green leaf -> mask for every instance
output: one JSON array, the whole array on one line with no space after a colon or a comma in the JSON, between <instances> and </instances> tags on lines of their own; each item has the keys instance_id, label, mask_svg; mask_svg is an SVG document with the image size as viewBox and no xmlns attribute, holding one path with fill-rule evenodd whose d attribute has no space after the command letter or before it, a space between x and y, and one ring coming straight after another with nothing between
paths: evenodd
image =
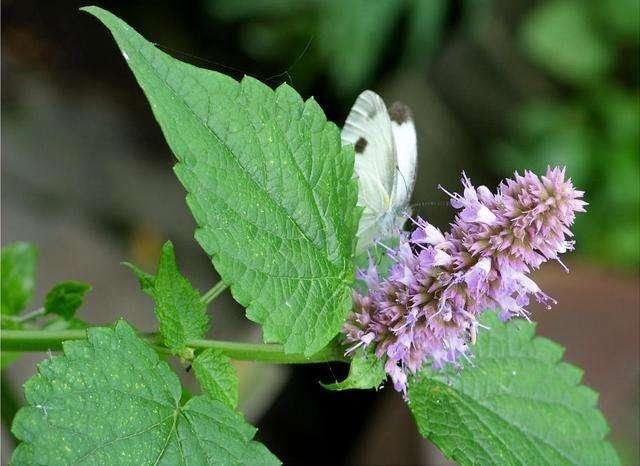
<instances>
[{"instance_id":1,"label":"green leaf","mask_svg":"<svg viewBox=\"0 0 640 466\"><path fill-rule=\"evenodd\" d=\"M160 331L165 345L175 353L179 354L184 350L187 340L202 338L208 329L208 316L206 312L206 305L200 300L200 294L180 272L177 267L174 250L172 243L168 241L162 247L160 259L154 285L155 311L160 323Z\"/></svg>"},{"instance_id":2,"label":"green leaf","mask_svg":"<svg viewBox=\"0 0 640 466\"><path fill-rule=\"evenodd\" d=\"M220 351L215 349L208 349L198 355L192 363L195 375L202 389L206 393L212 398L222 402L231 408L236 410L238 403L238 376L230 358L225 355Z\"/></svg>"},{"instance_id":3,"label":"green leaf","mask_svg":"<svg viewBox=\"0 0 640 466\"><path fill-rule=\"evenodd\" d=\"M360 349L355 353L351 362L349 374L345 380L329 384L322 384L326 389L338 391L352 389L362 389L379 388L386 378L383 360L371 352Z\"/></svg>"},{"instance_id":4,"label":"green leaf","mask_svg":"<svg viewBox=\"0 0 640 466\"><path fill-rule=\"evenodd\" d=\"M72 318L77 310L82 304L85 294L92 289L90 285L84 283L73 281L68 281L57 284L46 294L44 306L46 314L56 314L68 320Z\"/></svg>"},{"instance_id":5,"label":"green leaf","mask_svg":"<svg viewBox=\"0 0 640 466\"><path fill-rule=\"evenodd\" d=\"M31 244L23 242L17 242L2 248L0 259L1 313L7 315L15 315L24 309L33 296L35 268L37 260L37 249Z\"/></svg>"},{"instance_id":6,"label":"green leaf","mask_svg":"<svg viewBox=\"0 0 640 466\"><path fill-rule=\"evenodd\" d=\"M480 464L523 465L617 465L619 461L612 446L603 439L609 430L606 421L596 406L598 394L579 383L583 374L580 369L561 361L563 348L548 339L534 336L535 325L522 320L516 320L504 325L493 312L486 312L480 321L491 329L479 334L472 362L459 371L450 367L435 373L425 370L410 382L408 395L410 408L416 420L420 433L431 440L450 458L463 465Z\"/></svg>"},{"instance_id":7,"label":"green leaf","mask_svg":"<svg viewBox=\"0 0 640 466\"><path fill-rule=\"evenodd\" d=\"M127 262L120 263L125 266L131 270L138 279L141 288L144 293L152 297L153 297L153 290L155 282L155 276L144 271L138 267L134 264Z\"/></svg>"},{"instance_id":8,"label":"green leaf","mask_svg":"<svg viewBox=\"0 0 640 466\"><path fill-rule=\"evenodd\" d=\"M153 298L155 303L154 310L159 321L159 329L165 345L176 355L185 356L186 342L191 339L198 339L203 337L208 329L208 316L206 312L206 304L200 299L200 294L180 272L176 262L174 248L171 242L167 241L162 248L157 273L155 277L142 271L133 265L128 265L138 277L143 290Z\"/></svg>"},{"instance_id":9,"label":"green leaf","mask_svg":"<svg viewBox=\"0 0 640 466\"><path fill-rule=\"evenodd\" d=\"M198 224L196 238L212 259L217 270L237 301L246 307L248 318L262 325L265 341L283 343L287 352L311 355L324 347L339 331L351 307L350 289L354 273L352 262L359 214L356 208L357 185L353 176L353 147L342 147L338 128L328 121L314 99L304 100L285 83L274 90L247 76L240 83L223 74L197 68L174 59L156 48L118 18L97 7L84 9L97 17L110 29L148 99L167 140L178 160L175 171L188 192L187 202Z\"/></svg>"},{"instance_id":10,"label":"green leaf","mask_svg":"<svg viewBox=\"0 0 640 466\"><path fill-rule=\"evenodd\" d=\"M321 3L319 31L319 45L328 64L327 68L338 91L345 96L365 86L372 78L379 59L404 6L404 0L351 0L347 2L340 0L328 0Z\"/></svg>"},{"instance_id":11,"label":"green leaf","mask_svg":"<svg viewBox=\"0 0 640 466\"><path fill-rule=\"evenodd\" d=\"M278 460L261 444L251 440L256 430L222 403L205 396L196 396L181 406L182 389L178 378L150 347L137 337L134 331L126 322L119 321L114 328L89 328L88 339L63 343L64 355L44 360L38 365L38 373L25 383L25 396L28 404L17 413L12 428L13 433L22 443L14 450L12 465L56 465L77 464L108 465L157 464L162 465L279 464Z\"/></svg>"}]
</instances>

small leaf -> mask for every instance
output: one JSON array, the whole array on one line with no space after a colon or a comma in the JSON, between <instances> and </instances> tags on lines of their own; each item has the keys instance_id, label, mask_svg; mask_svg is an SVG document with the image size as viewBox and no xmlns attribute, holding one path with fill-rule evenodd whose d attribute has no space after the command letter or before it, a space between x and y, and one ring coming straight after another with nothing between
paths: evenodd
<instances>
[{"instance_id":1,"label":"small leaf","mask_svg":"<svg viewBox=\"0 0 640 466\"><path fill-rule=\"evenodd\" d=\"M208 329L208 317L206 313L206 305L201 301L199 291L195 289L187 279L182 276L177 266L172 242L166 242L163 246L154 285L154 298L156 302L155 311L160 322L160 331L167 346L174 351L179 352L183 350L187 340L192 339L202 338Z\"/></svg>"},{"instance_id":2,"label":"small leaf","mask_svg":"<svg viewBox=\"0 0 640 466\"><path fill-rule=\"evenodd\" d=\"M535 325L521 320L515 320L506 324L500 322L495 313L486 312L480 321L491 329L479 334L472 362L459 371L450 367L434 373L427 369L409 382L409 405L421 434L432 441L450 458L462 465L489 464L514 465L618 465L619 461L613 448L604 438L608 431L606 420L596 406L597 393L579 384L583 372L579 369L561 361L563 348L546 338L534 337Z\"/></svg>"},{"instance_id":3,"label":"small leaf","mask_svg":"<svg viewBox=\"0 0 640 466\"><path fill-rule=\"evenodd\" d=\"M338 391L352 389L362 389L379 388L386 378L383 360L371 352L360 348L355 354L351 362L349 374L345 380L329 384L322 384L326 389Z\"/></svg>"},{"instance_id":4,"label":"small leaf","mask_svg":"<svg viewBox=\"0 0 640 466\"><path fill-rule=\"evenodd\" d=\"M235 410L238 404L238 376L234 367L231 362L231 359L218 350L212 349L207 349L196 357L192 364L197 379L204 392L214 399L222 402L231 408Z\"/></svg>"},{"instance_id":5,"label":"small leaf","mask_svg":"<svg viewBox=\"0 0 640 466\"><path fill-rule=\"evenodd\" d=\"M226 464L249 465L271 465L280 463L263 445L252 440L256 430L225 405L206 396L197 396L180 405L182 389L178 378L150 347L137 337L133 329L125 321L119 321L114 328L89 328L87 339L63 343L64 354L42 361L38 367L38 373L25 383L25 396L28 404L17 413L11 430L21 442L12 456L12 465L104 464L109 465L155 464L208 465Z\"/></svg>"},{"instance_id":6,"label":"small leaf","mask_svg":"<svg viewBox=\"0 0 640 466\"><path fill-rule=\"evenodd\" d=\"M262 325L265 341L284 343L285 351L309 356L323 348L339 331L351 307L351 287L354 278L353 257L359 213L356 208L357 184L353 176L354 153L352 146L342 147L339 129L328 120L314 99L304 100L288 85L282 84L275 91L249 76L238 82L227 76L180 62L159 50L114 15L95 6L83 9L98 18L109 28L150 102L151 107L178 162L175 172L187 191L187 202L198 224L196 239L211 258L223 281L229 284L234 298L247 308L247 317Z\"/></svg>"},{"instance_id":7,"label":"small leaf","mask_svg":"<svg viewBox=\"0 0 640 466\"><path fill-rule=\"evenodd\" d=\"M85 294L91 290L91 286L84 283L73 281L68 281L57 284L46 294L44 306L46 314L56 314L67 320L72 319L76 311L82 304Z\"/></svg>"},{"instance_id":8,"label":"small leaf","mask_svg":"<svg viewBox=\"0 0 640 466\"><path fill-rule=\"evenodd\" d=\"M17 242L2 248L0 259L1 313L7 315L15 315L24 309L33 296L35 268L37 260L37 249L31 244L23 242Z\"/></svg>"},{"instance_id":9,"label":"small leaf","mask_svg":"<svg viewBox=\"0 0 640 466\"><path fill-rule=\"evenodd\" d=\"M135 274L138 279L141 288L144 293L152 297L153 297L153 291L155 280L155 276L144 271L135 265L131 263L127 262L120 263L125 266L131 270Z\"/></svg>"},{"instance_id":10,"label":"small leaf","mask_svg":"<svg viewBox=\"0 0 640 466\"><path fill-rule=\"evenodd\" d=\"M180 272L177 266L174 249L171 242L167 241L162 248L157 273L155 277L142 271L135 266L127 264L138 277L143 290L153 298L155 302L154 310L159 321L159 329L164 343L174 354L182 356L191 353L186 350L186 344L188 340L202 338L208 329L208 317L206 313L206 305L200 300L200 294Z\"/></svg>"}]
</instances>

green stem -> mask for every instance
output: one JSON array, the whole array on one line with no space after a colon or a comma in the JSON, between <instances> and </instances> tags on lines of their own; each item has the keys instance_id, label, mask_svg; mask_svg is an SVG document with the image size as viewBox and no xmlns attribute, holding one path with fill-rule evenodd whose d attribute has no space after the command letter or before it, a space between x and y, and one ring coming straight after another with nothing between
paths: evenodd
<instances>
[{"instance_id":1,"label":"green stem","mask_svg":"<svg viewBox=\"0 0 640 466\"><path fill-rule=\"evenodd\" d=\"M202 294L201 301L208 305L228 287L223 281L217 283L203 295Z\"/></svg>"},{"instance_id":2,"label":"green stem","mask_svg":"<svg viewBox=\"0 0 640 466\"><path fill-rule=\"evenodd\" d=\"M201 349L217 349L231 358L237 360L247 360L280 364L292 364L319 363L337 361L347 361L339 347L330 345L310 356L299 354L285 353L282 345L270 344L258 344L227 341L197 339L188 341L187 346L196 350ZM36 351L61 350L63 341L86 339L86 330L64 330L58 331L36 330L1 330L2 351ZM169 351L160 344L160 336L156 334L140 334L140 336L157 350L163 352Z\"/></svg>"}]
</instances>

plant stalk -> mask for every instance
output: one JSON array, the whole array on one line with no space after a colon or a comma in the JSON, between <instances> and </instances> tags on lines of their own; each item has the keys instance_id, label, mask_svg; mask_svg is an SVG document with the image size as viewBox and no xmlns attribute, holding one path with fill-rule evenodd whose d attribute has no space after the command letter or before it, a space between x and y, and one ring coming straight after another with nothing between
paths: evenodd
<instances>
[{"instance_id":1,"label":"plant stalk","mask_svg":"<svg viewBox=\"0 0 640 466\"><path fill-rule=\"evenodd\" d=\"M259 344L228 341L198 339L188 341L186 345L194 350L217 349L232 359L239 360L246 360L279 364L303 364L333 362L346 362L342 349L331 344L318 352L308 357L302 354L285 353L283 346L275 344ZM64 341L87 339L86 330L62 330L58 331L38 330L6 330L2 329L1 334L1 351L35 351L60 350ZM167 348L161 345L161 340L158 334L142 333L138 335L157 350L163 352L168 352Z\"/></svg>"},{"instance_id":2,"label":"plant stalk","mask_svg":"<svg viewBox=\"0 0 640 466\"><path fill-rule=\"evenodd\" d=\"M227 286L224 282L220 281L214 285L214 286L201 296L201 301L207 305L209 304L227 288Z\"/></svg>"}]
</instances>

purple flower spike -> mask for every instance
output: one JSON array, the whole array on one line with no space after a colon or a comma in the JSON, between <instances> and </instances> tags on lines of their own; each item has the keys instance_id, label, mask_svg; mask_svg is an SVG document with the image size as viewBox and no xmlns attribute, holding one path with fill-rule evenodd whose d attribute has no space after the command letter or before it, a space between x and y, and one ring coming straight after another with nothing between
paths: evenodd
<instances>
[{"instance_id":1,"label":"purple flower spike","mask_svg":"<svg viewBox=\"0 0 640 466\"><path fill-rule=\"evenodd\" d=\"M575 190L570 179L565 179L565 169L556 167L540 177L529 171L501 182L495 195L482 185L476 189L463 173L463 194L445 192L451 197L451 205L459 211L450 231L445 233L421 218L413 219L416 229L410 234L402 234L397 249L389 249L388 255L394 262L387 279L382 280L373 261L366 270L358 272L358 278L365 281L369 290L366 296L354 292L354 309L343 329L348 354L360 346L372 346L376 355L385 359L385 369L397 390L405 394L408 375L417 371L427 362L436 370L447 363L457 364L461 356L467 358L469 344L474 344L478 327L477 316L487 308L497 308L503 321L516 316L529 318L527 308L531 296L549 308L556 302L544 293L527 274L549 259L560 260L559 255L574 248L570 228L577 212L584 212L583 192Z\"/></svg>"}]
</instances>

